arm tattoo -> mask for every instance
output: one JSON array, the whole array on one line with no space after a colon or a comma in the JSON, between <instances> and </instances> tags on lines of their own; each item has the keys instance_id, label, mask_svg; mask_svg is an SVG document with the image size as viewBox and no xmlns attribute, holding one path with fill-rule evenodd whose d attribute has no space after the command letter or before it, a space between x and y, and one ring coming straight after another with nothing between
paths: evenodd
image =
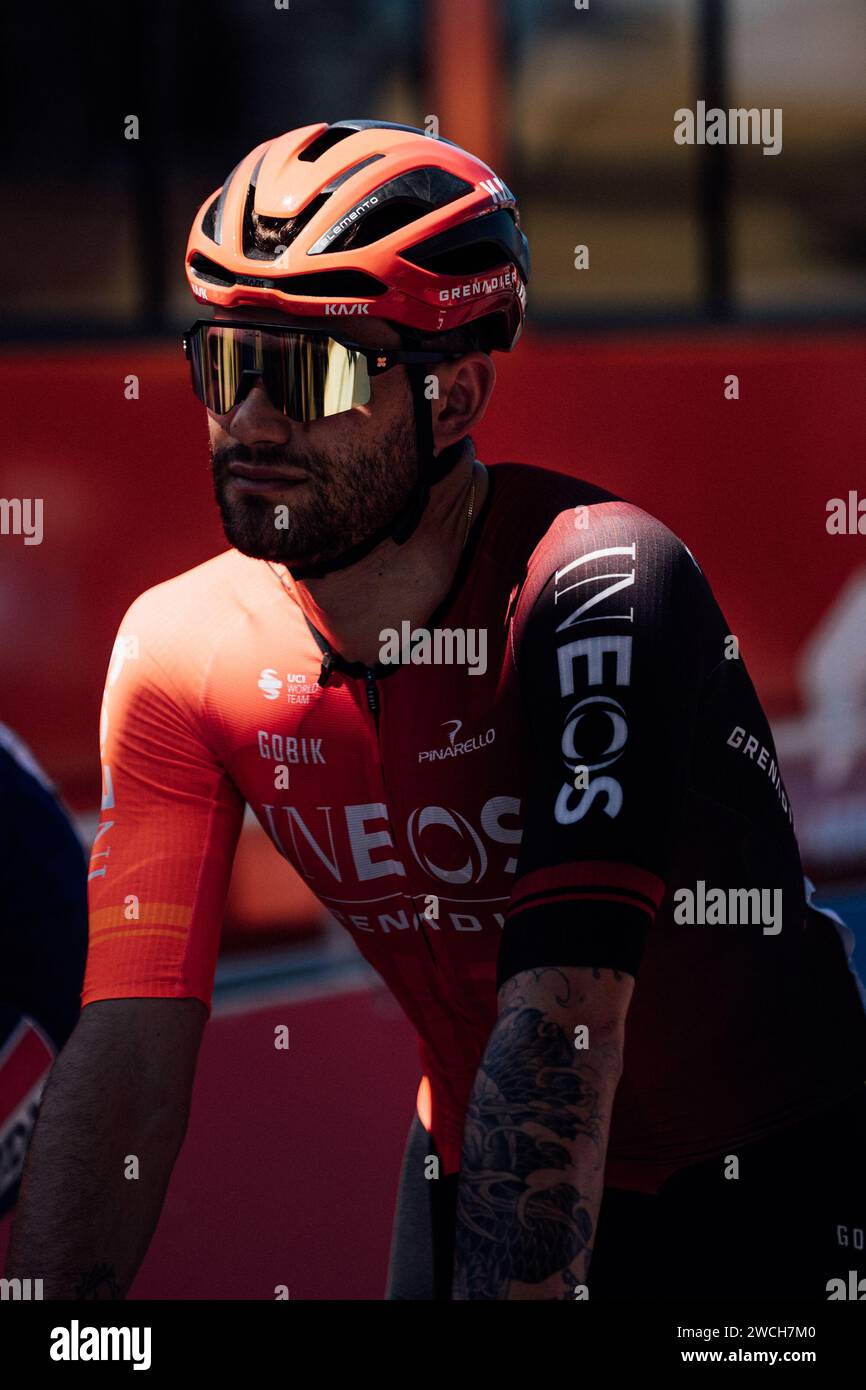
<instances>
[{"instance_id":1,"label":"arm tattoo","mask_svg":"<svg viewBox=\"0 0 866 1390\"><path fill-rule=\"evenodd\" d=\"M560 1275L557 1298L570 1299L578 1282L570 1266L581 1257L588 1264L601 1185L609 1118L609 1090L601 1073L611 1063L619 1067L619 1049L611 1042L603 1043L590 1054L577 1052L564 1026L526 1001L516 976L500 990L500 1015L489 1040L468 1106L458 1198L454 1295L455 1299L497 1299L508 1297L511 1284L537 1285ZM529 972L537 980L547 974L560 977L544 983L555 988L558 1005L572 1003L570 982L560 970Z\"/></svg>"},{"instance_id":2,"label":"arm tattoo","mask_svg":"<svg viewBox=\"0 0 866 1390\"><path fill-rule=\"evenodd\" d=\"M541 967L524 972L532 977L535 983L539 983L544 976L556 976L561 992L554 996L556 1004L563 1007L572 1001L572 985L564 971L556 967ZM526 1003L520 975L511 977L500 989L499 996L502 1009L517 1003ZM591 967L592 978L597 981L603 977L604 968ZM609 968L611 974L618 983L623 980L623 973L614 968ZM576 995L579 1002L584 999L585 995Z\"/></svg>"},{"instance_id":3,"label":"arm tattoo","mask_svg":"<svg viewBox=\"0 0 866 1390\"><path fill-rule=\"evenodd\" d=\"M82 1300L120 1300L122 1295L114 1267L107 1263L97 1263L88 1271L83 1272L75 1289L74 1298Z\"/></svg>"}]
</instances>

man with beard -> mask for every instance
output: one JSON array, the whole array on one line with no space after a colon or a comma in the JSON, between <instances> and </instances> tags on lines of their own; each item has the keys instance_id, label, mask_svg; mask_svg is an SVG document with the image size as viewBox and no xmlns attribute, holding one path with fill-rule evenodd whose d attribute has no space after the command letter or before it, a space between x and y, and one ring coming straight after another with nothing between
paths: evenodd
<instances>
[{"instance_id":1,"label":"man with beard","mask_svg":"<svg viewBox=\"0 0 866 1390\"><path fill-rule=\"evenodd\" d=\"M352 120L293 131L253 149L198 212L187 249L187 278L205 310L184 338L194 392L208 409L215 489L231 550L141 595L123 619L106 686L103 728L104 815L91 858L90 945L81 1022L54 1075L34 1143L12 1257L13 1272L43 1276L47 1297L124 1295L146 1250L184 1132L198 1048L210 1007L223 904L245 804L381 975L418 1031L423 1071L400 1182L388 1294L393 1299L545 1299L765 1295L821 1298L839 1263L837 1231L863 1227L865 1017L838 926L809 905L772 735L742 660L729 658L729 629L690 551L655 518L595 486L525 464L482 465L471 442L495 384L491 351L512 349L522 328L529 257L513 193L487 166L456 146L407 127ZM779 921L723 917L717 903L742 894L745 907L781 896ZM125 1184L111 1136L120 1132L126 1151L148 1153L137 1184ZM62 1171L72 1163L79 1183L72 1220L56 1221ZM701 919L684 924L676 903L700 890ZM466 661L468 633L484 634L484 668ZM808 1222L792 1221L806 1179L812 1204Z\"/></svg>"}]
</instances>

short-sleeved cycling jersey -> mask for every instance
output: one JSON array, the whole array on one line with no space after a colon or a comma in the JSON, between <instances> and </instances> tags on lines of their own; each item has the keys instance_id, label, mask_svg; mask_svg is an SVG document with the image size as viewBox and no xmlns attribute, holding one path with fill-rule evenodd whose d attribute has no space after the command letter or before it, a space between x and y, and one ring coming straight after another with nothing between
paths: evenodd
<instances>
[{"instance_id":1,"label":"short-sleeved cycling jersey","mask_svg":"<svg viewBox=\"0 0 866 1390\"><path fill-rule=\"evenodd\" d=\"M127 996L196 997L210 1004L224 901L245 801L279 850L352 937L401 1004L420 1038L428 1125L447 1172L458 1169L466 1104L497 1010L496 985L517 971L547 965L611 966L637 975L610 1135L606 1181L653 1192L670 1172L797 1121L856 1091L866 1075L866 1020L838 929L807 903L792 820L769 727L723 616L688 548L646 512L588 484L528 465L502 464L489 468L490 488L448 595L421 631L398 631L402 663L370 669L333 661L274 566L231 550L139 597L123 619L109 669L102 721L103 809L90 867L90 948L83 1002Z\"/></svg>"}]
</instances>

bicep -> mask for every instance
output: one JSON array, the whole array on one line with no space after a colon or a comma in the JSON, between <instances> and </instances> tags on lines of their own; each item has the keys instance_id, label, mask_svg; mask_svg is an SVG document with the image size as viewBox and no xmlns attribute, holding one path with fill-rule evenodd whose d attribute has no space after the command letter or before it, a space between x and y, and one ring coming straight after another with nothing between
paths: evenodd
<instances>
[{"instance_id":1,"label":"bicep","mask_svg":"<svg viewBox=\"0 0 866 1390\"><path fill-rule=\"evenodd\" d=\"M507 978L498 991L499 1019L516 1018L522 1013L535 1019L539 1028L557 1036L567 1048L584 1053L592 1050L597 1058L608 1060L617 1072L621 1069L626 1017L636 982L632 975L612 969L552 965L518 971Z\"/></svg>"},{"instance_id":2,"label":"bicep","mask_svg":"<svg viewBox=\"0 0 866 1390\"><path fill-rule=\"evenodd\" d=\"M552 572L516 620L515 657L532 751L532 772L524 808L524 831L503 935L498 984L520 970L541 966L576 966L636 974L646 938L664 896L675 836L689 772L692 733L702 673L700 644L689 626L690 587L684 551L644 533L626 514L603 526L593 541L571 554L567 542L558 542Z\"/></svg>"}]
</instances>

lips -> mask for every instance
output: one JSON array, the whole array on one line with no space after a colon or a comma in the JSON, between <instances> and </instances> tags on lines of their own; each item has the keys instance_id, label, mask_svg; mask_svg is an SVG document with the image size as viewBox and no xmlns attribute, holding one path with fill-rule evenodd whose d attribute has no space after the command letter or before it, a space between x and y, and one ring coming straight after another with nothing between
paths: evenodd
<instances>
[{"instance_id":1,"label":"lips","mask_svg":"<svg viewBox=\"0 0 866 1390\"><path fill-rule=\"evenodd\" d=\"M229 476L244 479L255 482L294 482L305 481L307 477L305 473L271 465L258 465L238 463L230 466L228 470Z\"/></svg>"}]
</instances>

